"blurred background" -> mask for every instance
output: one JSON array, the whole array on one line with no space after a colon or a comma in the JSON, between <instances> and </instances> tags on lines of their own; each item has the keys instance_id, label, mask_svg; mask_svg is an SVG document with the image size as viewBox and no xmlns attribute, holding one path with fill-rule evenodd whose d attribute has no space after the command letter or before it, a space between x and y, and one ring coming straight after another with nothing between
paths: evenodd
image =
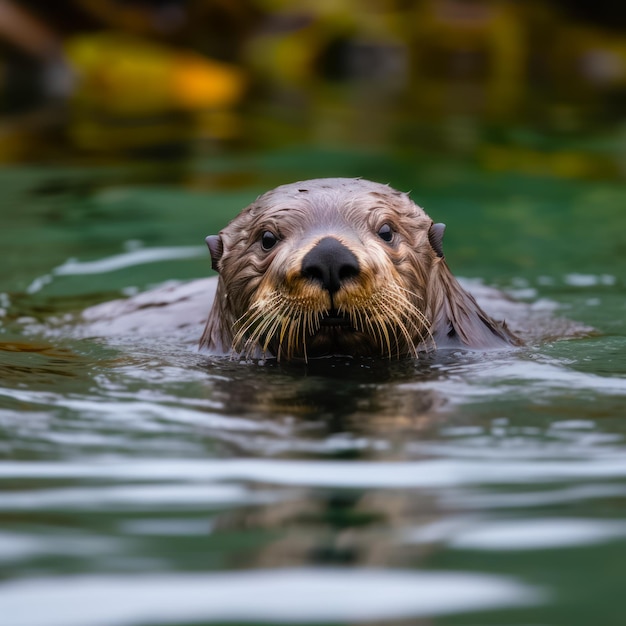
<instances>
[{"instance_id":1,"label":"blurred background","mask_svg":"<svg viewBox=\"0 0 626 626\"><path fill-rule=\"evenodd\" d=\"M0 0L0 161L96 161L212 154L217 150L257 150L299 144L453 154L477 160L483 167L567 177L623 177L626 172L626 8L608 0L370 0L366 2L321 0L69 0L54 2Z\"/></svg>"}]
</instances>

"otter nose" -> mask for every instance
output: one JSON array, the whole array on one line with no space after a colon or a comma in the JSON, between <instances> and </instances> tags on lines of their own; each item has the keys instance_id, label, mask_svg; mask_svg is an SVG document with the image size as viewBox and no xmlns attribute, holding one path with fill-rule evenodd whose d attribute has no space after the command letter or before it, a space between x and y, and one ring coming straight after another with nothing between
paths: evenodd
<instances>
[{"instance_id":1,"label":"otter nose","mask_svg":"<svg viewBox=\"0 0 626 626\"><path fill-rule=\"evenodd\" d=\"M317 281L332 294L338 291L343 281L358 275L360 270L357 258L350 250L334 237L325 237L316 244L305 256L302 261L301 274L305 277Z\"/></svg>"}]
</instances>

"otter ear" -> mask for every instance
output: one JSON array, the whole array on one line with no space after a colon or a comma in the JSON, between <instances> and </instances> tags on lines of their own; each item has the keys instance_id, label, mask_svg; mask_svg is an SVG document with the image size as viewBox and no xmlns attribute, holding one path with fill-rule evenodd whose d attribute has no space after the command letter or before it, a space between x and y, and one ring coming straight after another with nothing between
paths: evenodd
<instances>
[{"instance_id":1,"label":"otter ear","mask_svg":"<svg viewBox=\"0 0 626 626\"><path fill-rule=\"evenodd\" d=\"M443 236L446 228L445 224L441 223L433 223L429 229L428 235L428 239L431 246L439 258L444 258L443 245Z\"/></svg>"},{"instance_id":2,"label":"otter ear","mask_svg":"<svg viewBox=\"0 0 626 626\"><path fill-rule=\"evenodd\" d=\"M218 262L221 258L223 253L223 245L221 237L218 235L209 235L205 240L210 252L212 264L212 269L219 272L218 266Z\"/></svg>"}]
</instances>

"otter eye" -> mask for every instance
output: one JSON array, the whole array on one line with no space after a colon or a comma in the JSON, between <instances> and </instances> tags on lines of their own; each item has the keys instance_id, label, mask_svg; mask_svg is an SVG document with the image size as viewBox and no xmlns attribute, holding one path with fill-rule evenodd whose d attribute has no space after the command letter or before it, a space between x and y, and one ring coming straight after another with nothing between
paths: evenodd
<instances>
[{"instance_id":1,"label":"otter eye","mask_svg":"<svg viewBox=\"0 0 626 626\"><path fill-rule=\"evenodd\" d=\"M377 234L384 242L390 243L393 239L394 233L392 229L389 224L385 223L379 229Z\"/></svg>"},{"instance_id":2,"label":"otter eye","mask_svg":"<svg viewBox=\"0 0 626 626\"><path fill-rule=\"evenodd\" d=\"M263 249L267 251L274 247L278 241L278 238L270 231L265 231L262 235L261 240L261 244Z\"/></svg>"}]
</instances>

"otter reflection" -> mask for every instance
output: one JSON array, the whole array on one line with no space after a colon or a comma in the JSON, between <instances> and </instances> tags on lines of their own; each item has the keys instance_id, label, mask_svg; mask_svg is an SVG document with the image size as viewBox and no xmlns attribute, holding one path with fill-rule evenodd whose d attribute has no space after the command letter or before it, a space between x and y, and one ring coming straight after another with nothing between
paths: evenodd
<instances>
[{"instance_id":1,"label":"otter reflection","mask_svg":"<svg viewBox=\"0 0 626 626\"><path fill-rule=\"evenodd\" d=\"M306 364L284 366L275 361L268 361L263 367L255 363L244 364L228 362L218 359L210 363L208 370L212 374L206 384L212 402L217 403L225 414L289 425L287 435L298 439L321 438L344 433L359 436L393 438L407 431L426 430L438 423L445 400L434 389L422 388L418 390L409 385L403 388L402 383L436 380L443 375L443 370L432 366L433 357L418 360L384 361L373 359L345 359L336 358L313 360ZM251 451L252 443L245 432L235 436L231 431L228 435L230 443L240 450ZM285 448L289 449L289 442L285 442Z\"/></svg>"},{"instance_id":2,"label":"otter reflection","mask_svg":"<svg viewBox=\"0 0 626 626\"><path fill-rule=\"evenodd\" d=\"M409 383L434 381L445 374L441 368L433 367L434 356L421 360L383 361L375 359L322 359L299 365L281 365L274 360L265 365L233 363L215 359L207 368L212 375L206 385L213 404L220 404L224 413L272 424L288 424L287 429L265 437L245 431L215 432L212 436L234 456L316 458L340 460L375 460L383 456L385 461L406 460L406 441L428 436L440 427L445 401L434 389L414 389ZM436 498L426 490L343 489L282 486L271 489L287 496L263 505L237 510L216 518L214 532L254 532L266 539L247 555L247 567L286 567L306 564L332 566L415 566L437 546L408 546L399 540L406 529L428 524L442 517Z\"/></svg>"}]
</instances>

